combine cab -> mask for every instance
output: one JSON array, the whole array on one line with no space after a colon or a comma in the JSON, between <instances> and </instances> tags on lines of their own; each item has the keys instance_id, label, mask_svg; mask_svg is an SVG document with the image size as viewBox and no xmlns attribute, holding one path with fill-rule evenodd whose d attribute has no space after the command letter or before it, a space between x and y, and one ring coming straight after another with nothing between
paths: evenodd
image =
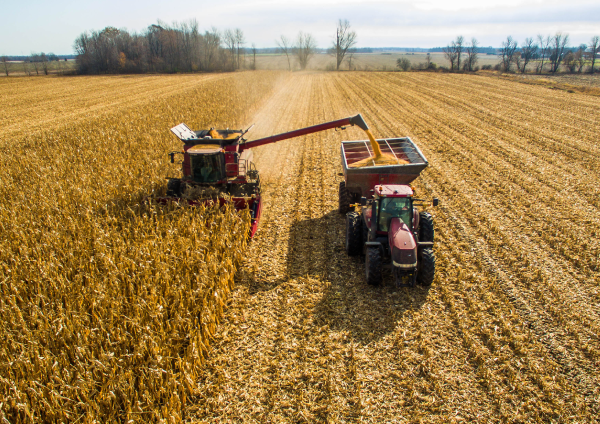
<instances>
[{"instance_id":1,"label":"combine cab","mask_svg":"<svg viewBox=\"0 0 600 424\"><path fill-rule=\"evenodd\" d=\"M382 267L391 267L398 285L413 286L417 283L427 286L433 282L435 271L435 256L433 251L434 229L432 216L427 212L419 211L417 206L422 206L424 201L413 197L413 190L408 183L415 180L428 164L424 156L410 138L389 139L377 140L383 153L396 157L406 163L393 165L353 167L354 164L373 155L368 141L343 142L341 148L343 169L345 180L340 184L339 201L339 211L346 215L346 250L349 256L363 254L365 258L366 279L369 284L378 285L382 280ZM437 199L433 199L433 205L437 206ZM355 210L355 206L360 206L360 211Z\"/></svg>"}]
</instances>

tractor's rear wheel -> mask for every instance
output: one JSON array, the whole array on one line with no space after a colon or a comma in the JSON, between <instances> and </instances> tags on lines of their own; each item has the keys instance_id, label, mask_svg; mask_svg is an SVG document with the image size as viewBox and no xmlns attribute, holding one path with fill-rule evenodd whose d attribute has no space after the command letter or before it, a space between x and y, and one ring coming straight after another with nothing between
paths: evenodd
<instances>
[{"instance_id":1,"label":"tractor's rear wheel","mask_svg":"<svg viewBox=\"0 0 600 424\"><path fill-rule=\"evenodd\" d=\"M348 212L346 215L346 243L345 245L347 254L350 256L354 256L360 254L362 249L362 245L361 222L359 214L355 212Z\"/></svg>"},{"instance_id":2,"label":"tractor's rear wheel","mask_svg":"<svg viewBox=\"0 0 600 424\"><path fill-rule=\"evenodd\" d=\"M382 263L381 250L377 247L368 247L366 253L365 260L365 264L366 280L369 285L379 285L382 280L382 272L381 274Z\"/></svg>"},{"instance_id":3,"label":"tractor's rear wheel","mask_svg":"<svg viewBox=\"0 0 600 424\"><path fill-rule=\"evenodd\" d=\"M424 242L434 242L434 227L433 218L429 212L420 212L419 223L419 241Z\"/></svg>"},{"instance_id":4,"label":"tractor's rear wheel","mask_svg":"<svg viewBox=\"0 0 600 424\"><path fill-rule=\"evenodd\" d=\"M417 281L419 285L426 286L430 286L433 282L435 275L435 256L433 250L430 248L424 248L421 252L419 260L418 268Z\"/></svg>"},{"instance_id":5,"label":"tractor's rear wheel","mask_svg":"<svg viewBox=\"0 0 600 424\"><path fill-rule=\"evenodd\" d=\"M181 181L181 180L176 179L172 179L168 181L166 195L169 197L180 197L182 192Z\"/></svg>"},{"instance_id":6,"label":"tractor's rear wheel","mask_svg":"<svg viewBox=\"0 0 600 424\"><path fill-rule=\"evenodd\" d=\"M339 187L339 210L340 214L345 214L351 210L350 204L352 203L352 197L351 193L347 190L345 181L341 181Z\"/></svg>"}]
</instances>

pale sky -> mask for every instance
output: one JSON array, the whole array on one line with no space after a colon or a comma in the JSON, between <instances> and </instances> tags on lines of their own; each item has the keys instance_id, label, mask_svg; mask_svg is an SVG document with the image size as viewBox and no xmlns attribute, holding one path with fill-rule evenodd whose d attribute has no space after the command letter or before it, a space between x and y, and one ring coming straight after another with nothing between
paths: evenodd
<instances>
[{"instance_id":1,"label":"pale sky","mask_svg":"<svg viewBox=\"0 0 600 424\"><path fill-rule=\"evenodd\" d=\"M551 35L559 31L569 34L572 46L587 43L593 35L600 35L600 1L596 0L416 0L410 1L388 0L254 0L250 1L230 0L106 0L102 1L70 0L0 0L0 55L27 55L33 52L53 52L57 54L72 54L75 37L87 30L102 30L106 25L138 32L159 19L169 23L197 18L202 32L213 26L221 30L232 28L242 28L249 46L253 43L258 47L274 47L276 38L283 34L293 39L300 30L314 34L319 46L325 48L331 45L337 19L348 19L359 37L357 47L434 47L446 45L459 34L469 40L474 36L481 46L499 46L508 34L521 43L526 37L534 37L538 34Z\"/></svg>"}]
</instances>

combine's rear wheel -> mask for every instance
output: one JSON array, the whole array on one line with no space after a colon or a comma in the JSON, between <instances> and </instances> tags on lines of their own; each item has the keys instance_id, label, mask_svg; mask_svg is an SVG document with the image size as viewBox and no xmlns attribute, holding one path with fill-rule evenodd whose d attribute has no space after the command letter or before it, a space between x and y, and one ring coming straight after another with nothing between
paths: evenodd
<instances>
[{"instance_id":1,"label":"combine's rear wheel","mask_svg":"<svg viewBox=\"0 0 600 424\"><path fill-rule=\"evenodd\" d=\"M434 242L434 227L433 218L429 212L420 212L419 223L419 241L424 242Z\"/></svg>"},{"instance_id":2,"label":"combine's rear wheel","mask_svg":"<svg viewBox=\"0 0 600 424\"><path fill-rule=\"evenodd\" d=\"M350 256L354 256L360 254L362 250L361 223L360 217L358 213L354 212L348 212L346 215L346 241L345 245L347 254Z\"/></svg>"},{"instance_id":3,"label":"combine's rear wheel","mask_svg":"<svg viewBox=\"0 0 600 424\"><path fill-rule=\"evenodd\" d=\"M433 250L430 248L424 248L421 252L419 260L418 269L417 280L418 284L425 286L430 286L433 282L435 274L435 256Z\"/></svg>"},{"instance_id":4,"label":"combine's rear wheel","mask_svg":"<svg viewBox=\"0 0 600 424\"><path fill-rule=\"evenodd\" d=\"M352 196L348 190L346 189L346 185L345 181L341 181L339 187L339 210L340 214L345 214L351 210L350 205L352 201Z\"/></svg>"},{"instance_id":5,"label":"combine's rear wheel","mask_svg":"<svg viewBox=\"0 0 600 424\"><path fill-rule=\"evenodd\" d=\"M381 250L377 247L368 247L365 258L365 262L366 280L369 285L380 285L382 278L381 272L382 264Z\"/></svg>"}]
</instances>

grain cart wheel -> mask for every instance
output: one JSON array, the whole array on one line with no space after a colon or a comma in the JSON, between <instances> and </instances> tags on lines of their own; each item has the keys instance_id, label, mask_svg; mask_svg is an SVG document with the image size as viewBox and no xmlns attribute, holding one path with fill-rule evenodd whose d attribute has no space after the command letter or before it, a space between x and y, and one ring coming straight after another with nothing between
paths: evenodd
<instances>
[{"instance_id":1,"label":"grain cart wheel","mask_svg":"<svg viewBox=\"0 0 600 424\"><path fill-rule=\"evenodd\" d=\"M381 271L382 265L382 261L381 252L379 247L368 247L366 252L365 261L366 280L369 285L380 285L382 278Z\"/></svg>"},{"instance_id":2,"label":"grain cart wheel","mask_svg":"<svg viewBox=\"0 0 600 424\"><path fill-rule=\"evenodd\" d=\"M361 223L360 217L358 213L354 212L348 212L346 215L346 243L345 245L347 254L350 256L354 256L360 254L362 250Z\"/></svg>"},{"instance_id":3,"label":"grain cart wheel","mask_svg":"<svg viewBox=\"0 0 600 424\"><path fill-rule=\"evenodd\" d=\"M418 284L425 286L430 286L434 280L435 272L435 256L433 250L430 248L424 248L421 252L419 260L417 279Z\"/></svg>"},{"instance_id":4,"label":"grain cart wheel","mask_svg":"<svg viewBox=\"0 0 600 424\"><path fill-rule=\"evenodd\" d=\"M345 214L351 210L350 204L352 203L352 197L348 190L346 189L346 185L345 181L341 181L339 187L339 210L340 214Z\"/></svg>"},{"instance_id":5,"label":"grain cart wheel","mask_svg":"<svg viewBox=\"0 0 600 424\"><path fill-rule=\"evenodd\" d=\"M430 213L426 212L420 212L419 223L419 241L424 242L434 242L434 227L433 218Z\"/></svg>"},{"instance_id":6,"label":"grain cart wheel","mask_svg":"<svg viewBox=\"0 0 600 424\"><path fill-rule=\"evenodd\" d=\"M181 180L173 179L172 179L168 181L167 186L167 190L166 195L169 197L180 197L181 195Z\"/></svg>"}]
</instances>

